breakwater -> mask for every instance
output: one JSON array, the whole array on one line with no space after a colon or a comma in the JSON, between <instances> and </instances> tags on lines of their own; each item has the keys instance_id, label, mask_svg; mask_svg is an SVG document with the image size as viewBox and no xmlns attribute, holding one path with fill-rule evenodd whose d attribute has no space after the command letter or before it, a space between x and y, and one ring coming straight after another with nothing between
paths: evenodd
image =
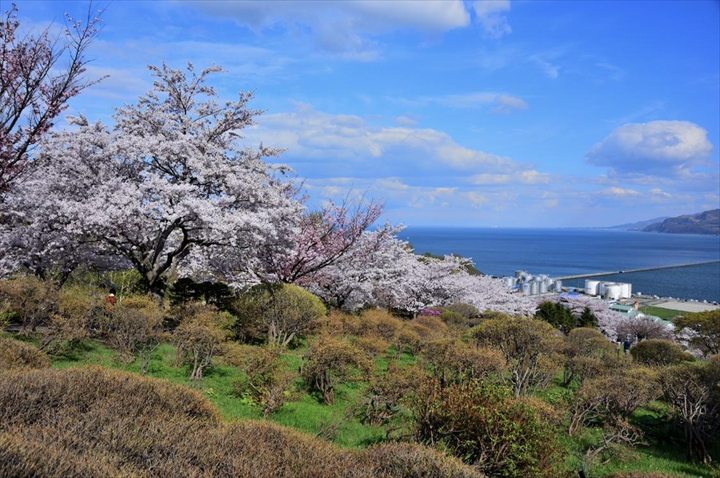
<instances>
[{"instance_id":1,"label":"breakwater","mask_svg":"<svg viewBox=\"0 0 720 478\"><path fill-rule=\"evenodd\" d=\"M702 262L687 263L650 267L629 269L613 271L598 272L582 274L568 275L554 278L558 280L568 280L586 278L607 276L619 274L654 271L666 269L672 269L699 266L720 263L720 261L706 261Z\"/></svg>"}]
</instances>

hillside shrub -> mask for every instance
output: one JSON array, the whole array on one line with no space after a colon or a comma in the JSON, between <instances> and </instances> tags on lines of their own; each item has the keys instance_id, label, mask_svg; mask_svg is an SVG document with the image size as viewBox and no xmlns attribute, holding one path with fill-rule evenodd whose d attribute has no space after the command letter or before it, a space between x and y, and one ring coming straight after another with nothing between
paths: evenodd
<instances>
[{"instance_id":1,"label":"hillside shrub","mask_svg":"<svg viewBox=\"0 0 720 478\"><path fill-rule=\"evenodd\" d=\"M685 361L691 361L695 359L691 354L682 349L680 345L675 342L661 339L649 339L641 342L632 348L630 352L633 358L639 363L650 366L663 366L676 364Z\"/></svg>"},{"instance_id":2,"label":"hillside shrub","mask_svg":"<svg viewBox=\"0 0 720 478\"><path fill-rule=\"evenodd\" d=\"M487 347L476 347L456 339L443 339L429 342L423 345L422 355L430 366L433 376L440 380L441 384L458 383L483 378L489 375L502 373L506 368L505 358L499 350Z\"/></svg>"},{"instance_id":3,"label":"hillside shrub","mask_svg":"<svg viewBox=\"0 0 720 478\"><path fill-rule=\"evenodd\" d=\"M488 346L496 348L502 352L507 362L510 373L510 379L515 396L523 395L529 392L532 388L545 386L560 368L561 360L559 356L563 344L561 334L551 325L544 321L525 318L508 318L504 319L489 319L469 331L469 335L481 346Z\"/></svg>"},{"instance_id":4,"label":"hillside shrub","mask_svg":"<svg viewBox=\"0 0 720 478\"><path fill-rule=\"evenodd\" d=\"M4 337L0 337L0 370L36 368L46 368L50 366L50 361L47 355L36 347L30 344L20 341Z\"/></svg>"},{"instance_id":5,"label":"hillside shrub","mask_svg":"<svg viewBox=\"0 0 720 478\"><path fill-rule=\"evenodd\" d=\"M613 370L604 375L588 379L582 384L575 397L569 431L570 435L575 434L581 426L602 423L611 424L628 419L638 408L659 397L660 391L655 375L650 371L640 368Z\"/></svg>"},{"instance_id":6,"label":"hillside shrub","mask_svg":"<svg viewBox=\"0 0 720 478\"><path fill-rule=\"evenodd\" d=\"M398 353L407 352L415 355L420 349L423 341L420 334L416 328L408 324L399 331L395 341L396 350Z\"/></svg>"},{"instance_id":7,"label":"hillside shrub","mask_svg":"<svg viewBox=\"0 0 720 478\"><path fill-rule=\"evenodd\" d=\"M368 463L373 475L379 477L428 478L444 477L463 478L476 478L482 475L478 471L468 466L463 466L462 462L453 457L420 445L407 443L387 443L371 447L363 453L364 462Z\"/></svg>"},{"instance_id":8,"label":"hillside shrub","mask_svg":"<svg viewBox=\"0 0 720 478\"><path fill-rule=\"evenodd\" d=\"M145 379L135 375L96 368L47 370L0 374L0 476L40 476L52 478L79 476L97 478L111 476L183 476L269 478L431 478L482 478L482 474L443 454L415 445L382 445L361 451L344 450L324 441L268 422L238 421L226 424L220 422L216 412L203 397L188 388L158 380Z\"/></svg>"},{"instance_id":9,"label":"hillside shrub","mask_svg":"<svg viewBox=\"0 0 720 478\"><path fill-rule=\"evenodd\" d=\"M305 362L302 368L302 375L308 388L313 392L317 392L325 403L330 404L334 403L335 391L338 384L367 378L372 370L373 363L365 353L345 340L329 337L320 337L311 346L305 358Z\"/></svg>"},{"instance_id":10,"label":"hillside shrub","mask_svg":"<svg viewBox=\"0 0 720 478\"><path fill-rule=\"evenodd\" d=\"M258 285L242 296L235 302L234 309L238 318L236 330L236 334L240 340L251 341L264 340L271 344L286 346L290 345L297 339L307 336L318 319L326 314L327 310L320 299L302 288L291 284L284 284L276 286Z\"/></svg>"},{"instance_id":11,"label":"hillside shrub","mask_svg":"<svg viewBox=\"0 0 720 478\"><path fill-rule=\"evenodd\" d=\"M388 423L396 417L401 410L402 402L422 378L427 376L426 370L418 366L399 367L396 363L391 363L385 373L373 376L369 386L358 409L358 413L363 423L374 425L383 425Z\"/></svg>"},{"instance_id":12,"label":"hillside shrub","mask_svg":"<svg viewBox=\"0 0 720 478\"><path fill-rule=\"evenodd\" d=\"M276 346L258 346L232 344L234 350L230 355L226 354L226 361L239 367L246 375L245 379L235 384L236 389L239 394L249 396L254 402L260 406L265 417L280 409L291 397L293 382L297 375L288 369L281 359L282 349Z\"/></svg>"},{"instance_id":13,"label":"hillside shrub","mask_svg":"<svg viewBox=\"0 0 720 478\"><path fill-rule=\"evenodd\" d=\"M565 339L563 350L565 361L563 377L563 383L566 387L574 380L581 381L605 373L610 370L623 367L625 356L620 356L614 345L597 329L584 327L572 329Z\"/></svg>"},{"instance_id":14,"label":"hillside shrub","mask_svg":"<svg viewBox=\"0 0 720 478\"><path fill-rule=\"evenodd\" d=\"M526 402L513 398L511 391L505 387L479 382L470 382L443 387L437 379L429 379L421 382L411 400L415 439L420 443L443 447L467 463L475 466L490 476L517 478L530 476L539 477L556 477L559 460L552 427L542 420L538 411Z\"/></svg>"},{"instance_id":15,"label":"hillside shrub","mask_svg":"<svg viewBox=\"0 0 720 478\"><path fill-rule=\"evenodd\" d=\"M456 303L445 307L446 310L459 314L467 320L475 319L481 316L480 311L474 305L466 303Z\"/></svg>"},{"instance_id":16,"label":"hillside shrub","mask_svg":"<svg viewBox=\"0 0 720 478\"><path fill-rule=\"evenodd\" d=\"M369 337L365 336L361 337L349 336L348 339L351 343L374 358L386 352L390 348L390 343L379 337Z\"/></svg>"},{"instance_id":17,"label":"hillside shrub","mask_svg":"<svg viewBox=\"0 0 720 478\"><path fill-rule=\"evenodd\" d=\"M0 301L5 303L5 308L11 319L18 321L22 328L21 332L35 331L38 326L46 324L50 319L57 308L58 291L56 285L48 280L42 280L34 276L22 275L10 279L0 280Z\"/></svg>"},{"instance_id":18,"label":"hillside shrub","mask_svg":"<svg viewBox=\"0 0 720 478\"><path fill-rule=\"evenodd\" d=\"M180 324L173 333L173 339L177 346L176 353L176 364L189 366L191 380L201 380L204 373L213 363L213 357L220 352L220 348L227 338L233 323L232 317L228 314L219 311L213 306L196 303L190 303L184 305L180 312L181 320Z\"/></svg>"},{"instance_id":19,"label":"hillside shrub","mask_svg":"<svg viewBox=\"0 0 720 478\"><path fill-rule=\"evenodd\" d=\"M457 328L459 329L466 328L468 323L468 319L460 313L445 309L441 312L440 318L450 327Z\"/></svg>"},{"instance_id":20,"label":"hillside shrub","mask_svg":"<svg viewBox=\"0 0 720 478\"><path fill-rule=\"evenodd\" d=\"M686 453L688 460L696 460L708 463L712 461L709 444L710 440L718 441L717 431L720 427L720 361L716 356L707 361L685 362L665 367L660 371L659 380L662 391L663 397L671 406L674 415L683 425L685 435Z\"/></svg>"},{"instance_id":21,"label":"hillside shrub","mask_svg":"<svg viewBox=\"0 0 720 478\"><path fill-rule=\"evenodd\" d=\"M92 335L94 330L100 326L99 322L105 312L102 296L99 290L88 287L84 287L77 285L67 285L59 291L58 312L52 316L50 325L52 330L52 340L66 342L72 347Z\"/></svg>"},{"instance_id":22,"label":"hillside shrub","mask_svg":"<svg viewBox=\"0 0 720 478\"><path fill-rule=\"evenodd\" d=\"M146 368L150 355L162 340L162 332L163 312L157 300L148 295L126 296L114 306L110 307L102 319L103 325L102 329L107 338L110 345L119 352L122 359L129 362L140 356L143 363L143 370Z\"/></svg>"}]
</instances>

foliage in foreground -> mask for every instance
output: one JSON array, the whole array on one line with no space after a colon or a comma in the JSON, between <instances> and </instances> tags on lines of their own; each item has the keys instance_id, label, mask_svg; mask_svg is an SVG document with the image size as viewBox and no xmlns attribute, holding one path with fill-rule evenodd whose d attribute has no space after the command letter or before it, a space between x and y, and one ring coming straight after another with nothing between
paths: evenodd
<instances>
[{"instance_id":1,"label":"foliage in foreground","mask_svg":"<svg viewBox=\"0 0 720 478\"><path fill-rule=\"evenodd\" d=\"M23 342L2 337L0 337L0 370L45 368L50 366L50 360L48 356L34 346Z\"/></svg>"},{"instance_id":2,"label":"foliage in foreground","mask_svg":"<svg viewBox=\"0 0 720 478\"><path fill-rule=\"evenodd\" d=\"M520 478L528 476L549 478L557 476L558 455L552 428L548 427L536 409L523 400L514 398L509 389L476 381L445 387L436 379L423 381L412 400L412 406L415 428L415 437L421 443L444 446L457 456L494 477Z\"/></svg>"},{"instance_id":3,"label":"foliage in foreground","mask_svg":"<svg viewBox=\"0 0 720 478\"><path fill-rule=\"evenodd\" d=\"M212 406L198 394L186 388L135 375L96 368L66 370L42 370L19 373L7 372L0 374L0 476L97 477L128 475L166 476L209 476L282 477L481 478L482 474L452 458L419 445L397 444L381 445L362 451L348 451L298 432L265 422L245 421L221 424Z\"/></svg>"}]
</instances>

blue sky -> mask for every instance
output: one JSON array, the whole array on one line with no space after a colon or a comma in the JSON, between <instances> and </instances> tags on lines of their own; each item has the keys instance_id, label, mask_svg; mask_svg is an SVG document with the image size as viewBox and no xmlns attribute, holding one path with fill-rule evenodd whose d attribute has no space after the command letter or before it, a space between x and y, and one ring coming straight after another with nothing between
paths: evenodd
<instances>
[{"instance_id":1,"label":"blue sky","mask_svg":"<svg viewBox=\"0 0 720 478\"><path fill-rule=\"evenodd\" d=\"M355 1L339 3L306 1L254 1L114 2L94 5L104 7L103 28L90 54L94 60L88 74L110 77L72 101L71 113L109 121L114 109L135 99L152 85L146 66L166 62L179 68L189 61L200 67L217 64L226 68L214 81L222 95L230 98L240 91L253 90L255 107L266 111L246 134L246 142L286 148L280 160L294 168L315 204L357 193L385 202L385 219L409 225L495 226L599 226L720 208L720 1L558 1ZM87 10L87 2L20 2L20 18L28 28L62 23L64 11L80 17Z\"/></svg>"}]
</instances>

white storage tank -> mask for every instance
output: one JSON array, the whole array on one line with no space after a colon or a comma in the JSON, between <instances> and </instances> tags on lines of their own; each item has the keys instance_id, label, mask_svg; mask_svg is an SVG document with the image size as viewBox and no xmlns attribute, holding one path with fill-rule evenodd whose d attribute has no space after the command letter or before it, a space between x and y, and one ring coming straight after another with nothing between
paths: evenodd
<instances>
[{"instance_id":1,"label":"white storage tank","mask_svg":"<svg viewBox=\"0 0 720 478\"><path fill-rule=\"evenodd\" d=\"M562 281L560 280L556 280L554 283L554 290L557 292L562 292Z\"/></svg>"},{"instance_id":2,"label":"white storage tank","mask_svg":"<svg viewBox=\"0 0 720 478\"><path fill-rule=\"evenodd\" d=\"M605 290L603 295L606 299L613 300L619 300L622 295L622 285L613 283L609 283L605 285Z\"/></svg>"},{"instance_id":3,"label":"white storage tank","mask_svg":"<svg viewBox=\"0 0 720 478\"><path fill-rule=\"evenodd\" d=\"M623 283L621 284L622 288L622 298L624 298L628 299L632 297L632 284L628 283Z\"/></svg>"},{"instance_id":4,"label":"white storage tank","mask_svg":"<svg viewBox=\"0 0 720 478\"><path fill-rule=\"evenodd\" d=\"M540 294L546 294L548 291L548 286L547 281L544 281L540 283Z\"/></svg>"},{"instance_id":5,"label":"white storage tank","mask_svg":"<svg viewBox=\"0 0 720 478\"><path fill-rule=\"evenodd\" d=\"M523 283L522 284L522 294L526 296L529 296L531 292L531 287L529 283L525 282Z\"/></svg>"},{"instance_id":6,"label":"white storage tank","mask_svg":"<svg viewBox=\"0 0 720 478\"><path fill-rule=\"evenodd\" d=\"M591 295L593 296L598 295L599 291L599 286L600 282L596 280L592 280L586 279L585 282L585 292L587 295Z\"/></svg>"},{"instance_id":7,"label":"white storage tank","mask_svg":"<svg viewBox=\"0 0 720 478\"><path fill-rule=\"evenodd\" d=\"M531 295L538 295L540 291L539 283L537 281L533 281L531 284Z\"/></svg>"}]
</instances>

